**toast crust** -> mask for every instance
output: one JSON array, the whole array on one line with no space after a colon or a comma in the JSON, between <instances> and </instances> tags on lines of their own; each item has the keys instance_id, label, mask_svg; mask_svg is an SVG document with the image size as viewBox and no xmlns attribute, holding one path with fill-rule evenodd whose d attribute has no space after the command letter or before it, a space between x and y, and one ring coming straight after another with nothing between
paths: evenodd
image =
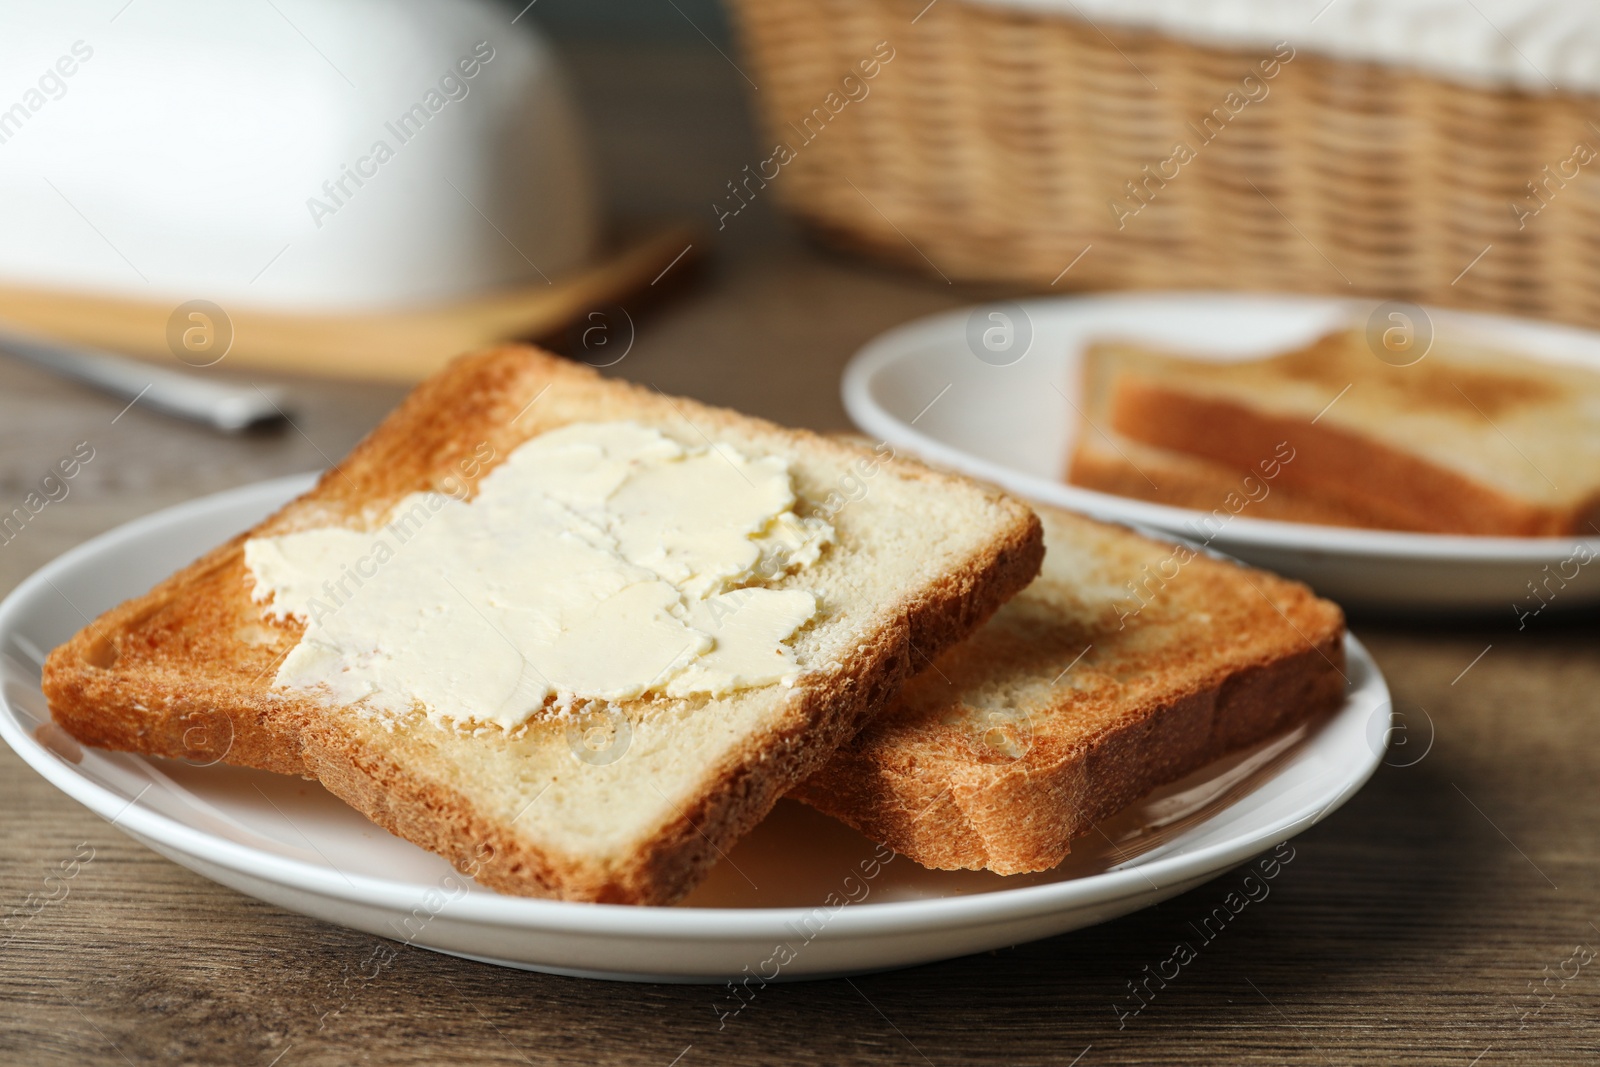
<instances>
[{"instance_id":1,"label":"toast crust","mask_svg":"<svg viewBox=\"0 0 1600 1067\"><path fill-rule=\"evenodd\" d=\"M266 618L252 598L242 548L246 538L330 525L373 529L392 504L412 492L438 489L488 450L497 463L530 437L571 422L624 416L688 422L698 433L844 461L873 456L870 450L601 377L594 371L523 346L502 346L461 357L418 389L306 495L134 600L109 611L48 656L42 682L55 721L83 743L159 756L213 760L311 776L381 826L443 856L483 884L511 893L607 902L665 903L677 898L792 785L815 770L880 707L920 661L961 639L1034 577L1044 552L1038 520L1025 506L1001 494L905 460L876 458L901 481L977 495L994 535L959 568L923 584L862 618L843 661L804 673L769 724L705 770L671 818L626 858L597 858L548 846L477 801L471 788L411 759L383 724L271 686L275 667L304 633L302 622ZM629 714L651 715L657 700L619 703Z\"/></svg>"},{"instance_id":2,"label":"toast crust","mask_svg":"<svg viewBox=\"0 0 1600 1067\"><path fill-rule=\"evenodd\" d=\"M271 642L234 642L227 648L218 636L237 630L235 590L249 588L240 535L159 584L147 594L111 609L50 653L42 671L42 684L54 721L82 743L98 747L201 762L224 762L289 774L307 774L299 752L300 704L268 690L269 677L278 657ZM284 630L304 627L286 622Z\"/></svg>"},{"instance_id":3,"label":"toast crust","mask_svg":"<svg viewBox=\"0 0 1600 1067\"><path fill-rule=\"evenodd\" d=\"M1243 496L1244 480L1253 473L1199 457L1160 450L1152 446L1139 448L1137 461L1110 449L1100 449L1086 433L1079 435L1069 459L1067 482L1078 486L1125 497L1209 512L1222 507L1230 495ZM1271 484L1264 498L1251 499L1243 513L1255 518L1323 525L1386 529L1410 529L1393 523L1389 517L1361 511L1350 502L1338 502L1283 485ZM1258 475L1253 481L1264 485Z\"/></svg>"},{"instance_id":4,"label":"toast crust","mask_svg":"<svg viewBox=\"0 0 1600 1067\"><path fill-rule=\"evenodd\" d=\"M1153 648L1122 648L1142 623L1138 616L1127 631L1102 593L1069 624L1031 625L1026 615L1060 616L1047 589L1030 589L1004 608L990 624L939 662L941 685L924 676L792 795L927 866L940 869L986 869L1003 874L1048 870L1069 855L1071 841L1154 789L1214 760L1337 707L1345 689L1342 612L1298 584L1201 555L1186 565L1197 581L1181 603L1171 605L1166 624L1184 626ZM975 743L970 726L995 702L1027 711L1034 728L1026 752L1005 759ZM1043 507L1049 553L1093 550L1057 531L1088 530L1126 546L1157 545L1135 534ZM1031 700L1019 687L1062 675L1085 644L1096 650L1084 663L1093 671L1097 657L1132 685L1048 687L1050 696ZM1223 636L1242 651L1206 656L1202 647ZM1181 618L1208 608L1219 631ZM1074 583L1052 574L1049 559L1040 585L1070 586ZM932 700L913 702L917 685ZM1125 566L1106 579L1133 576Z\"/></svg>"},{"instance_id":5,"label":"toast crust","mask_svg":"<svg viewBox=\"0 0 1600 1067\"><path fill-rule=\"evenodd\" d=\"M1270 414L1227 399L1190 394L1142 377L1120 376L1112 390L1111 425L1118 432L1150 445L1194 454L1247 470L1281 443L1287 440L1297 451L1296 461L1283 467L1280 477L1287 487L1326 498L1334 510L1374 516L1386 527L1429 532L1511 536L1554 536L1579 532L1600 503L1591 499L1569 507L1546 506L1514 498L1490 486L1358 434L1338 428Z\"/></svg>"}]
</instances>

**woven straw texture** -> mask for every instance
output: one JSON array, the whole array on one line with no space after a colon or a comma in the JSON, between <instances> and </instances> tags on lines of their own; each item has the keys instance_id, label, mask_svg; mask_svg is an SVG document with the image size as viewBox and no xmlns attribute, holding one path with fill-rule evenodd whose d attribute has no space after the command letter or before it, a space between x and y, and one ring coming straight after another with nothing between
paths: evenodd
<instances>
[{"instance_id":1,"label":"woven straw texture","mask_svg":"<svg viewBox=\"0 0 1600 1067\"><path fill-rule=\"evenodd\" d=\"M1600 318L1600 148L1600 100L1552 91L1545 95L1464 86L1393 68L1296 53L1225 51L1079 20L951 0L730 0L766 135L794 154L768 183L743 182L742 195L773 195L829 241L949 279L1045 289L1193 287L1373 294L1596 324ZM869 81L858 66L882 41L894 52ZM1173 159L1181 143L1192 158Z\"/></svg>"}]
</instances>

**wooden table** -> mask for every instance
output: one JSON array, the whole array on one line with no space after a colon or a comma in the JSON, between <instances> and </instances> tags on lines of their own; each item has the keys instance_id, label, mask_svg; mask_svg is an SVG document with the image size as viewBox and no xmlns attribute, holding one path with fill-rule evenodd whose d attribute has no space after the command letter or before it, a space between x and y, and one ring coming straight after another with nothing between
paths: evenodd
<instances>
[{"instance_id":1,"label":"wooden table","mask_svg":"<svg viewBox=\"0 0 1600 1067\"><path fill-rule=\"evenodd\" d=\"M1226 879L1112 924L1007 950L884 975L771 987L719 1032L713 987L611 984L503 970L407 948L340 1013L318 1022L338 987L368 959L377 941L245 898L159 858L57 792L7 751L0 752L0 909L17 907L52 868L93 851L62 900L46 908L0 951L0 1062L38 1064L618 1063L661 1067L721 1063L1102 1064L1593 1063L1600 1059L1600 851L1600 634L1591 620L1542 616L1518 633L1509 610L1487 623L1411 625L1356 620L1414 725L1410 741L1343 810L1293 842L1296 854L1265 900L1242 915L1138 1015L1120 1022L1114 1006L1229 889ZM974 295L839 260L802 244L764 203L716 235L717 261L703 286L645 323L617 374L784 421L829 430L847 427L836 393L840 368L856 346L891 324L970 300ZM290 379L298 426L276 434L225 439L67 385L0 361L0 502L8 508L80 440L97 450L70 492L0 551L0 591L64 549L123 521L197 495L319 465L345 451L401 396L397 389ZM574 50L574 70L595 131L607 196L619 212L711 218L709 202L754 154L739 76L708 48Z\"/></svg>"}]
</instances>

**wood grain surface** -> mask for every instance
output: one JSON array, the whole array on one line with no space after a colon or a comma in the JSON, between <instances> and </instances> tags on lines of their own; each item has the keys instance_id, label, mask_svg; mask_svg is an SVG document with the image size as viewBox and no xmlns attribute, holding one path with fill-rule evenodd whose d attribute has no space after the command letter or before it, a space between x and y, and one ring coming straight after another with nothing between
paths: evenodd
<instances>
[{"instance_id":1,"label":"wood grain surface","mask_svg":"<svg viewBox=\"0 0 1600 1067\"><path fill-rule=\"evenodd\" d=\"M1590 1064L1600 1057L1600 823L1600 630L1592 617L1539 616L1519 633L1509 608L1499 617L1470 625L1356 620L1407 714L1407 743L1344 808L1301 838L1267 898L1245 910L1135 1016L1127 984L1155 968L1231 888L1230 876L1115 923L997 952L882 975L769 987L719 1030L716 987L615 984L498 969L403 946L373 977L372 955L390 943L286 912L206 881L131 841L0 750L0 912L23 908L51 872L76 863L67 893L30 916L0 948L0 1064L643 1064L1081 1064ZM836 395L840 367L861 342L902 320L972 300L975 294L854 265L809 249L760 201L719 234L707 283L644 322L616 374L795 424L833 431L848 426ZM226 439L54 380L23 366L0 361L0 502L9 507L80 440L97 450L70 490L0 551L0 590L8 590L41 563L102 530L180 500L336 459L401 396L398 387L287 380L296 424L275 433ZM754 154L738 74L710 49L612 48L571 52L612 208L623 213L699 213Z\"/></svg>"}]
</instances>

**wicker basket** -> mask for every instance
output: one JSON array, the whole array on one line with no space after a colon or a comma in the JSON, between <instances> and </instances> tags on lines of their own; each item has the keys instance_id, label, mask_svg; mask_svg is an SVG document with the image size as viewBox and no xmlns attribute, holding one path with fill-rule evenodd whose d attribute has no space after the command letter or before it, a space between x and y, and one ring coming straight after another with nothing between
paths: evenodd
<instances>
[{"instance_id":1,"label":"wicker basket","mask_svg":"<svg viewBox=\"0 0 1600 1067\"><path fill-rule=\"evenodd\" d=\"M791 160L762 165L772 190L744 181L743 195L774 195L829 240L946 278L1035 288L1195 287L1366 293L1600 324L1600 196L1592 177L1600 158L1574 162L1576 145L1600 146L1597 100L1581 95L1473 88L1390 67L1296 54L1266 78L1258 64L1272 55L1199 46L1157 35L958 0L749 0L731 0L767 134L791 148ZM1225 103L1248 74L1269 88L1235 113ZM887 41L894 56L867 81L857 65ZM1220 105L1228 122L1203 125L1213 139L1199 143L1202 119ZM1191 161L1171 164L1180 141L1193 149Z\"/></svg>"}]
</instances>

